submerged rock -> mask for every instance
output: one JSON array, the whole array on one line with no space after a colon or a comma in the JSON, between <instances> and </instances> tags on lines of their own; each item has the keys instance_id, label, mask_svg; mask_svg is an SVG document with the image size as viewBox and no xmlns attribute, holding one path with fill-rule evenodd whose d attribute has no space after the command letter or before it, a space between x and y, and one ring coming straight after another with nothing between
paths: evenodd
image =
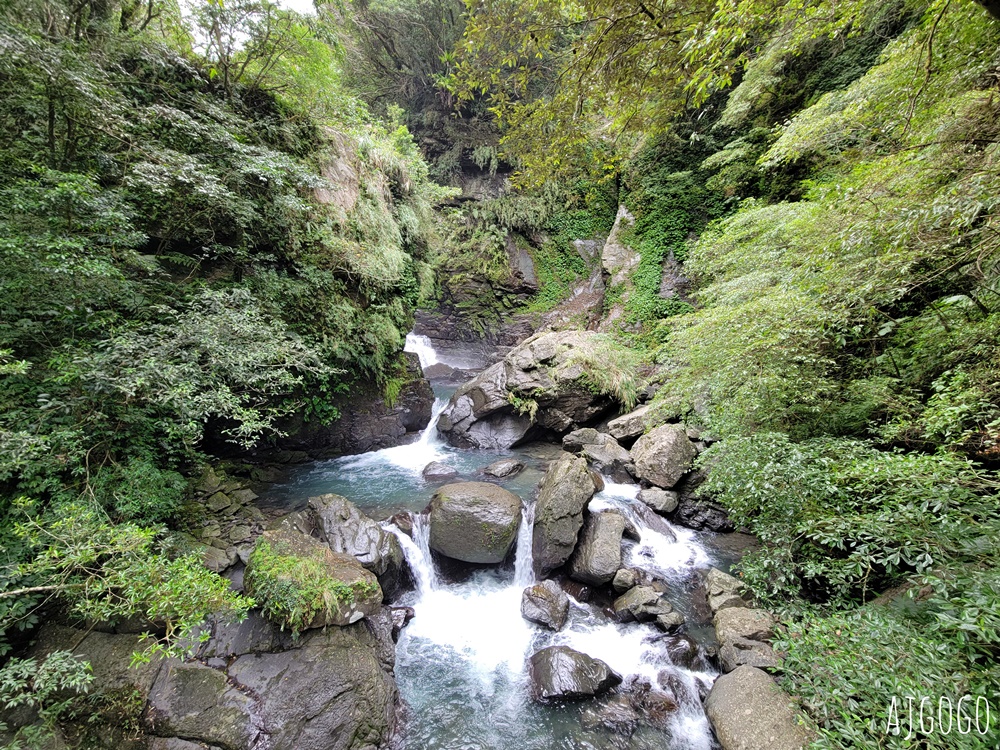
<instances>
[{"instance_id":1,"label":"submerged rock","mask_svg":"<svg viewBox=\"0 0 1000 750\"><path fill-rule=\"evenodd\" d=\"M544 703L587 698L601 693L620 683L622 678L605 663L565 646L552 646L535 653L529 660L528 669L533 700Z\"/></svg>"},{"instance_id":2,"label":"submerged rock","mask_svg":"<svg viewBox=\"0 0 1000 750\"><path fill-rule=\"evenodd\" d=\"M591 389L579 353L590 354L599 340L599 335L589 331L560 331L535 335L508 353L502 361L491 366L457 390L439 418L437 428L453 446L502 450L523 441L533 432L548 431L560 434L597 419L613 407L612 399Z\"/></svg>"},{"instance_id":3,"label":"submerged rock","mask_svg":"<svg viewBox=\"0 0 1000 750\"><path fill-rule=\"evenodd\" d=\"M631 453L637 477L666 490L674 487L685 473L689 471L696 456L696 449L681 425L662 425L639 438L633 447Z\"/></svg>"},{"instance_id":4,"label":"submerged rock","mask_svg":"<svg viewBox=\"0 0 1000 750\"><path fill-rule=\"evenodd\" d=\"M596 585L601 585L611 582L622 563L621 545L625 522L621 515L611 512L602 512L589 516L585 522L579 543L569 563L570 576L579 581Z\"/></svg>"},{"instance_id":5,"label":"submerged rock","mask_svg":"<svg viewBox=\"0 0 1000 750\"><path fill-rule=\"evenodd\" d=\"M429 506L430 520L430 547L444 556L463 562L493 564L502 562L507 556L516 538L521 519L521 502L519 497L495 484L480 482L462 482L442 486L434 495Z\"/></svg>"},{"instance_id":6,"label":"submerged rock","mask_svg":"<svg viewBox=\"0 0 1000 750\"><path fill-rule=\"evenodd\" d=\"M813 733L800 723L791 699L765 672L751 666L744 666L717 679L706 701L706 710L723 750L745 750L749 748L766 748L770 750L802 750L813 740Z\"/></svg>"},{"instance_id":7,"label":"submerged rock","mask_svg":"<svg viewBox=\"0 0 1000 750\"><path fill-rule=\"evenodd\" d=\"M529 621L544 625L553 630L559 631L564 625L568 615L569 597L553 580L547 580L524 589L522 596L521 609L522 616Z\"/></svg>"},{"instance_id":8,"label":"submerged rock","mask_svg":"<svg viewBox=\"0 0 1000 750\"><path fill-rule=\"evenodd\" d=\"M571 556L576 545L579 532L583 524L583 510L595 492L595 484L585 460L565 453L561 458L551 463L541 485L535 508L535 521L533 531L533 558L536 569L540 574L545 575L564 564Z\"/></svg>"},{"instance_id":9,"label":"submerged rock","mask_svg":"<svg viewBox=\"0 0 1000 750\"><path fill-rule=\"evenodd\" d=\"M515 476L524 469L524 463L516 459L510 458L499 460L490 464L483 469L483 474L496 478L505 478Z\"/></svg>"},{"instance_id":10,"label":"submerged rock","mask_svg":"<svg viewBox=\"0 0 1000 750\"><path fill-rule=\"evenodd\" d=\"M426 479L434 480L447 478L457 476L459 472L454 468L438 461L434 461L425 466L422 472L422 476Z\"/></svg>"}]
</instances>

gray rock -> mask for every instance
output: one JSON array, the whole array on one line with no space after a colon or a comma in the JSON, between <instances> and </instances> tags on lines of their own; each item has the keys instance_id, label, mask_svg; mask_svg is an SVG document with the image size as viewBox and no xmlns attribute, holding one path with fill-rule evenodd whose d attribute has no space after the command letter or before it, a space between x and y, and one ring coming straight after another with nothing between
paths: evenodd
<instances>
[{"instance_id":1,"label":"gray rock","mask_svg":"<svg viewBox=\"0 0 1000 750\"><path fill-rule=\"evenodd\" d=\"M626 695L612 695L602 700L596 705L587 707L581 714L581 726L588 731L603 730L618 735L629 737L634 733L640 722L641 717L639 711Z\"/></svg>"},{"instance_id":2,"label":"gray rock","mask_svg":"<svg viewBox=\"0 0 1000 750\"><path fill-rule=\"evenodd\" d=\"M595 484L584 459L566 454L561 458L551 463L541 485L535 509L535 521L533 531L533 556L536 569L540 574L545 575L564 564L573 553L579 532L583 524L583 510L595 492Z\"/></svg>"},{"instance_id":3,"label":"gray rock","mask_svg":"<svg viewBox=\"0 0 1000 750\"><path fill-rule=\"evenodd\" d=\"M611 582L622 563L621 542L625 526L624 519L617 513L603 512L591 515L586 519L578 545L569 563L569 572L571 577L582 582L597 585Z\"/></svg>"},{"instance_id":4,"label":"gray rock","mask_svg":"<svg viewBox=\"0 0 1000 750\"><path fill-rule=\"evenodd\" d=\"M745 608L730 608L719 610L713 618L717 639L721 645L740 638L761 641L766 641L773 637L775 622L773 617L766 610Z\"/></svg>"},{"instance_id":5,"label":"gray rock","mask_svg":"<svg viewBox=\"0 0 1000 750\"><path fill-rule=\"evenodd\" d=\"M434 480L447 478L457 476L459 472L453 467L438 461L435 461L428 464L422 471L422 476L426 479Z\"/></svg>"},{"instance_id":6,"label":"gray rock","mask_svg":"<svg viewBox=\"0 0 1000 750\"><path fill-rule=\"evenodd\" d=\"M679 500L678 493L672 491L655 488L641 490L638 494L638 499L650 508L660 514L668 514L672 512L677 508Z\"/></svg>"},{"instance_id":7,"label":"gray rock","mask_svg":"<svg viewBox=\"0 0 1000 750\"><path fill-rule=\"evenodd\" d=\"M562 446L563 450L571 453L577 454L587 445L600 443L602 435L605 437L611 437L593 428L587 427L574 430L563 436L562 441Z\"/></svg>"},{"instance_id":8,"label":"gray rock","mask_svg":"<svg viewBox=\"0 0 1000 750\"><path fill-rule=\"evenodd\" d=\"M521 608L521 615L529 621L544 625L553 630L559 631L566 622L569 606L569 597L553 580L547 580L524 589L522 597Z\"/></svg>"},{"instance_id":9,"label":"gray rock","mask_svg":"<svg viewBox=\"0 0 1000 750\"><path fill-rule=\"evenodd\" d=\"M582 428L563 436L563 450L582 455L596 471L618 482L634 482L634 466L629 452L618 444L614 438L607 434L599 432L592 428Z\"/></svg>"},{"instance_id":10,"label":"gray rock","mask_svg":"<svg viewBox=\"0 0 1000 750\"><path fill-rule=\"evenodd\" d=\"M325 627L329 625L344 626L372 615L380 609L383 596L375 575L361 566L353 556L334 552L324 543L294 531L273 530L264 532L257 540L255 551L246 569L244 583L247 592L266 608L269 601L267 591L272 590L275 582L288 587L311 585L315 582L304 578L312 572L308 569L284 565L274 570L256 564L257 550L265 544L270 546L272 553L286 559L308 561L312 564L318 564L324 577L330 582L331 588L328 595L324 595L325 609L316 612L303 629ZM354 594L349 597L337 596L333 587L348 586Z\"/></svg>"},{"instance_id":11,"label":"gray rock","mask_svg":"<svg viewBox=\"0 0 1000 750\"><path fill-rule=\"evenodd\" d=\"M717 679L706 701L706 710L723 750L802 750L813 740L814 734L801 723L790 697L780 689L766 673L754 667L743 666Z\"/></svg>"},{"instance_id":12,"label":"gray rock","mask_svg":"<svg viewBox=\"0 0 1000 750\"><path fill-rule=\"evenodd\" d=\"M627 441L636 439L646 431L650 409L649 405L643 405L633 411L610 420L607 424L609 434L619 441Z\"/></svg>"},{"instance_id":13,"label":"gray rock","mask_svg":"<svg viewBox=\"0 0 1000 750\"><path fill-rule=\"evenodd\" d=\"M639 438L633 447L631 453L637 476L663 489L669 489L675 486L684 474L689 471L696 456L695 448L681 425L662 425Z\"/></svg>"},{"instance_id":14,"label":"gray rock","mask_svg":"<svg viewBox=\"0 0 1000 750\"><path fill-rule=\"evenodd\" d=\"M630 278L631 271L639 264L641 257L637 251L633 249L622 240L626 225L630 226L634 224L635 219L625 206L621 204L618 211L615 223L603 248L601 260L603 274L609 278L607 284L609 288L623 284Z\"/></svg>"},{"instance_id":15,"label":"gray rock","mask_svg":"<svg viewBox=\"0 0 1000 750\"><path fill-rule=\"evenodd\" d=\"M203 742L220 746L226 750L241 750L254 746L264 727L255 718L251 698L229 683L224 672L196 663L187 664L171 659L164 665L150 693L143 720L151 734L168 737L196 738Z\"/></svg>"},{"instance_id":16,"label":"gray rock","mask_svg":"<svg viewBox=\"0 0 1000 750\"><path fill-rule=\"evenodd\" d=\"M616 573L612 581L612 587L618 593L623 593L637 586L643 581L644 577L642 571L634 568L621 568Z\"/></svg>"},{"instance_id":17,"label":"gray rock","mask_svg":"<svg viewBox=\"0 0 1000 750\"><path fill-rule=\"evenodd\" d=\"M718 653L720 665L723 672L730 672L743 665L766 669L771 669L779 667L781 663L781 658L769 644L754 640L743 638L733 638L720 645Z\"/></svg>"},{"instance_id":18,"label":"gray rock","mask_svg":"<svg viewBox=\"0 0 1000 750\"><path fill-rule=\"evenodd\" d=\"M541 650L530 657L528 667L532 697L542 703L581 699L600 694L621 682L621 677L605 663L565 646L553 646Z\"/></svg>"},{"instance_id":19,"label":"gray rock","mask_svg":"<svg viewBox=\"0 0 1000 750\"><path fill-rule=\"evenodd\" d=\"M696 471L686 476L678 486L679 504L673 516L675 522L693 529L714 531L723 533L735 531L735 526L730 519L725 508L704 495L701 486L707 477L704 471Z\"/></svg>"},{"instance_id":20,"label":"gray rock","mask_svg":"<svg viewBox=\"0 0 1000 750\"><path fill-rule=\"evenodd\" d=\"M713 614L720 610L732 607L746 607L748 603L740 596L741 582L734 577L715 568L711 568L706 575L706 593L709 606Z\"/></svg>"},{"instance_id":21,"label":"gray rock","mask_svg":"<svg viewBox=\"0 0 1000 750\"><path fill-rule=\"evenodd\" d=\"M308 499L308 511L313 517L313 523L321 538L335 552L352 556L366 569L375 574L386 598L394 598L409 582L408 567L398 539L361 511L352 502L339 495L327 494Z\"/></svg>"},{"instance_id":22,"label":"gray rock","mask_svg":"<svg viewBox=\"0 0 1000 750\"><path fill-rule=\"evenodd\" d=\"M430 518L430 547L446 557L472 563L500 563L505 559L516 538L521 519L521 501L516 495L494 484L479 482L463 482L442 486L434 495L429 506Z\"/></svg>"},{"instance_id":23,"label":"gray rock","mask_svg":"<svg viewBox=\"0 0 1000 750\"><path fill-rule=\"evenodd\" d=\"M496 478L505 478L515 476L524 469L524 463L516 459L510 458L499 460L490 464L483 469L483 474Z\"/></svg>"},{"instance_id":24,"label":"gray rock","mask_svg":"<svg viewBox=\"0 0 1000 750\"><path fill-rule=\"evenodd\" d=\"M532 432L546 430L560 434L597 419L614 406L610 397L595 393L585 385L585 370L575 356L575 350L592 348L597 334L589 331L558 331L538 334L525 341L506 355L504 360L489 367L456 391L439 418L437 428L451 444L461 447L503 449L523 441ZM513 404L516 399L533 402L536 408L533 421L526 413L520 413Z\"/></svg>"},{"instance_id":25,"label":"gray rock","mask_svg":"<svg viewBox=\"0 0 1000 750\"><path fill-rule=\"evenodd\" d=\"M201 554L202 563L210 570L217 573L221 573L236 563L236 557L230 555L228 551L214 546L202 545L199 550Z\"/></svg>"},{"instance_id":26,"label":"gray rock","mask_svg":"<svg viewBox=\"0 0 1000 750\"><path fill-rule=\"evenodd\" d=\"M612 607L619 620L624 622L633 621L643 622L656 621L657 625L665 630L670 631L684 624L684 618L680 613L675 611L672 605L662 593L649 586L635 586L614 601Z\"/></svg>"}]
</instances>

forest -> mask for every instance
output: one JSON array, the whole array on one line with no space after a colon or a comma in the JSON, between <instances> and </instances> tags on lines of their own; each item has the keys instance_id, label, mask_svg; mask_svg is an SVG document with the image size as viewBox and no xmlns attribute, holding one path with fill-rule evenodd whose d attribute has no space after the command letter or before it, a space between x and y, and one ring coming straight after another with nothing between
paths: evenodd
<instances>
[{"instance_id":1,"label":"forest","mask_svg":"<svg viewBox=\"0 0 1000 750\"><path fill-rule=\"evenodd\" d=\"M886 729L890 698L972 695L1000 705L1000 6L988 0L622 0L319 0L304 12L259 0L10 0L0 6L0 722L10 747L100 747L50 739L85 710L112 717L122 707L94 700L92 665L60 649L43 658L28 652L40 626L54 617L76 622L140 620L154 624L133 661L186 657L209 614L243 617L259 602L204 565L197 538L206 476L261 477L255 457L287 448L293 426L334 427L362 392L394 405L409 379L403 342L421 311L448 311L477 339L492 342L512 317L540 327L568 308L558 329L599 328L607 343L588 368L590 387L630 410L641 392L659 423L684 422L713 437L696 462L705 493L758 542L734 568L752 601L776 614L777 681L802 707L818 748L995 747L995 736L926 733L904 745ZM636 262L607 282L593 319L570 305L592 271L578 245L614 232ZM511 405L534 420L537 403L510 392ZM537 280L524 284L516 260L527 256ZM9 729L26 709L35 723Z\"/></svg>"}]
</instances>

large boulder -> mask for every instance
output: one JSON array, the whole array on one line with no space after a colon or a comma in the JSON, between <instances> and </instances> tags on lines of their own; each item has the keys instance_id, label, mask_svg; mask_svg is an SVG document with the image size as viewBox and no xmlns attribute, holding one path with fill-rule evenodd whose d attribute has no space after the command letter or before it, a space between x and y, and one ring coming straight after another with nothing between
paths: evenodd
<instances>
[{"instance_id":1,"label":"large boulder","mask_svg":"<svg viewBox=\"0 0 1000 750\"><path fill-rule=\"evenodd\" d=\"M645 622L655 621L663 630L672 631L685 623L683 615L676 611L664 595L653 588L648 586L636 586L625 593L613 602L613 609L618 619L624 622L632 621Z\"/></svg>"},{"instance_id":2,"label":"large boulder","mask_svg":"<svg viewBox=\"0 0 1000 750\"><path fill-rule=\"evenodd\" d=\"M715 568L710 568L706 576L706 594L709 606L713 615L720 610L736 607L746 607L747 603L740 594L741 584L735 577Z\"/></svg>"},{"instance_id":3,"label":"large boulder","mask_svg":"<svg viewBox=\"0 0 1000 750\"><path fill-rule=\"evenodd\" d=\"M618 441L629 443L645 433L650 415L650 406L643 405L630 412L610 420L607 424L608 433Z\"/></svg>"},{"instance_id":4,"label":"large boulder","mask_svg":"<svg viewBox=\"0 0 1000 750\"><path fill-rule=\"evenodd\" d=\"M719 662L724 672L730 672L742 666L751 666L761 668L775 668L780 666L780 658L767 641L772 638L775 624L773 617L764 610L741 607L731 607L718 610L714 617L716 636L719 643Z\"/></svg>"},{"instance_id":5,"label":"large boulder","mask_svg":"<svg viewBox=\"0 0 1000 750\"><path fill-rule=\"evenodd\" d=\"M535 335L508 353L503 360L486 369L455 392L438 420L437 428L453 446L490 449L503 449L522 442L533 433L549 431L561 434L597 419L613 408L612 398L595 392L582 360L591 354L600 339L599 334L587 331L559 331Z\"/></svg>"},{"instance_id":6,"label":"large boulder","mask_svg":"<svg viewBox=\"0 0 1000 750\"><path fill-rule=\"evenodd\" d=\"M624 519L620 514L611 512L603 512L590 515L586 520L579 543L569 563L569 572L571 577L582 582L597 585L601 585L611 582L622 563L621 543L625 525Z\"/></svg>"},{"instance_id":7,"label":"large boulder","mask_svg":"<svg viewBox=\"0 0 1000 750\"><path fill-rule=\"evenodd\" d=\"M647 488L639 491L637 498L647 506L656 512L662 514L668 514L677 509L679 501L678 493L672 491L655 488Z\"/></svg>"},{"instance_id":8,"label":"large boulder","mask_svg":"<svg viewBox=\"0 0 1000 750\"><path fill-rule=\"evenodd\" d=\"M361 511L351 502L340 495L327 494L309 499L307 511L314 519L314 526L320 537L335 552L353 556L362 566L376 575L385 597L390 600L409 583L408 567L398 539Z\"/></svg>"},{"instance_id":9,"label":"large boulder","mask_svg":"<svg viewBox=\"0 0 1000 750\"><path fill-rule=\"evenodd\" d=\"M723 750L801 750L810 744L814 735L800 719L789 696L781 690L765 672L751 666L743 666L716 680L706 702L706 710Z\"/></svg>"},{"instance_id":10,"label":"large boulder","mask_svg":"<svg viewBox=\"0 0 1000 750\"><path fill-rule=\"evenodd\" d=\"M634 482L634 468L630 453L608 434L599 432L592 428L583 428L569 433L563 439L563 450L581 455L586 459L593 469L617 482Z\"/></svg>"},{"instance_id":11,"label":"large boulder","mask_svg":"<svg viewBox=\"0 0 1000 750\"><path fill-rule=\"evenodd\" d=\"M297 631L334 625L341 626L353 623L373 614L381 608L383 595L375 575L366 569L352 556L333 552L326 544L296 531L276 529L266 531L258 538L245 570L244 583L247 594L254 597L267 615L278 625Z\"/></svg>"},{"instance_id":12,"label":"large boulder","mask_svg":"<svg viewBox=\"0 0 1000 750\"><path fill-rule=\"evenodd\" d=\"M569 559L576 545L579 532L583 524L583 511L595 491L595 483L584 459L566 454L551 463L541 485L535 508L535 520L533 530L533 559L538 572L544 575L561 566Z\"/></svg>"},{"instance_id":13,"label":"large boulder","mask_svg":"<svg viewBox=\"0 0 1000 750\"><path fill-rule=\"evenodd\" d=\"M461 482L445 485L436 491L429 506L430 520L430 547L444 556L465 562L496 564L504 560L514 543L521 520L521 502L518 496L494 484L481 482Z\"/></svg>"},{"instance_id":14,"label":"large boulder","mask_svg":"<svg viewBox=\"0 0 1000 750\"><path fill-rule=\"evenodd\" d=\"M524 589L522 597L521 608L521 615L529 621L544 625L550 629L558 631L564 626L567 618L569 606L569 597L553 580L547 580Z\"/></svg>"},{"instance_id":15,"label":"large boulder","mask_svg":"<svg viewBox=\"0 0 1000 750\"><path fill-rule=\"evenodd\" d=\"M529 660L528 668L532 697L539 702L546 703L587 698L601 693L620 683L622 678L605 663L565 646L552 646L535 653Z\"/></svg>"},{"instance_id":16,"label":"large boulder","mask_svg":"<svg viewBox=\"0 0 1000 750\"><path fill-rule=\"evenodd\" d=\"M696 456L696 449L681 425L662 425L640 437L632 448L631 454L638 478L664 489L669 489L675 486L684 474L689 471Z\"/></svg>"}]
</instances>

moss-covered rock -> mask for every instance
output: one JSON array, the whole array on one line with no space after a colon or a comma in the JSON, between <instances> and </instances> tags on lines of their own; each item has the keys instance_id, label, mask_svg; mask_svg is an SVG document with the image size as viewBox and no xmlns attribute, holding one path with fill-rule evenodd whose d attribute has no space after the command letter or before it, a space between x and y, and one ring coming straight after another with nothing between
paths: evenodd
<instances>
[{"instance_id":1,"label":"moss-covered rock","mask_svg":"<svg viewBox=\"0 0 1000 750\"><path fill-rule=\"evenodd\" d=\"M472 563L498 563L504 560L514 543L521 520L521 499L507 490L490 483L474 482L461 482L443 486L433 496L430 506L430 545L432 549L450 558Z\"/></svg>"}]
</instances>

